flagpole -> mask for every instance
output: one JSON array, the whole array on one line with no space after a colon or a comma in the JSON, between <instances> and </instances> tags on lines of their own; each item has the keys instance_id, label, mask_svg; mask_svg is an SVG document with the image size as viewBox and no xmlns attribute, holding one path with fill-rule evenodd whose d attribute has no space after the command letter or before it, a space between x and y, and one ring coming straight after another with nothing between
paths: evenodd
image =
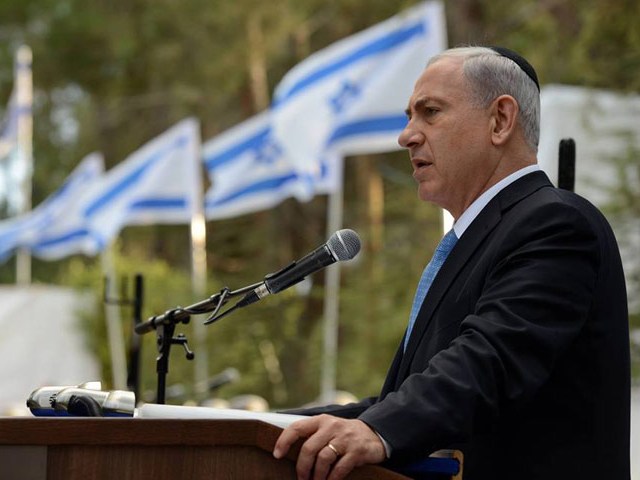
<instances>
[{"instance_id":1,"label":"flagpole","mask_svg":"<svg viewBox=\"0 0 640 480\"><path fill-rule=\"evenodd\" d=\"M324 404L334 401L336 389L339 318L340 263L338 262L326 270L325 276L324 313L324 335L321 380L321 400ZM328 194L327 238L342 227L343 217L343 157L339 156L335 162L338 177L336 182L335 189Z\"/></svg>"},{"instance_id":2,"label":"flagpole","mask_svg":"<svg viewBox=\"0 0 640 480\"><path fill-rule=\"evenodd\" d=\"M126 357L119 304L105 301L105 312L107 332L111 363L113 388L117 390L127 390L126 380L127 376ZM118 293L116 269L114 265L112 247L110 244L101 254L101 261L103 272L108 280L105 287L105 298L117 298Z\"/></svg>"},{"instance_id":3,"label":"flagpole","mask_svg":"<svg viewBox=\"0 0 640 480\"><path fill-rule=\"evenodd\" d=\"M202 154L200 136L198 140L195 158L196 165L195 169L197 177L194 182L194 210L190 224L192 288L194 295L198 298L205 297L207 285L206 221L204 211L204 201L203 184L201 176L202 170ZM208 376L207 333L206 327L201 319L197 317L194 320L194 333L196 337L194 344L196 348L196 355L194 359L194 374L195 396L205 395Z\"/></svg>"},{"instance_id":4,"label":"flagpole","mask_svg":"<svg viewBox=\"0 0 640 480\"><path fill-rule=\"evenodd\" d=\"M15 77L17 96L18 118L17 131L18 151L24 166L25 174L21 188L22 192L22 200L21 213L25 213L31 210L32 204L32 183L33 161L32 151L33 121L32 114L33 90L31 66L32 62L32 52L29 46L23 45L18 49L16 56ZM29 250L25 248L20 248L17 253L16 260L16 284L21 285L29 285L31 281L31 256Z\"/></svg>"}]
</instances>

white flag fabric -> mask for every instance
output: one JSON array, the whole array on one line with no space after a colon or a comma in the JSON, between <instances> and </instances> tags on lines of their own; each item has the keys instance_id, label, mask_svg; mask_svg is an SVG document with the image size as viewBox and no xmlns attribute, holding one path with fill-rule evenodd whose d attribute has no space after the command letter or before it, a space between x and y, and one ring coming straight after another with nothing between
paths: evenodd
<instances>
[{"instance_id":1,"label":"white flag fabric","mask_svg":"<svg viewBox=\"0 0 640 480\"><path fill-rule=\"evenodd\" d=\"M51 195L33 210L23 215L0 222L0 261L6 260L17 248L22 247L30 249L33 255L48 258L58 249L78 251L82 249L76 243L84 241L86 232L66 228L79 199L93 188L104 172L104 163L101 153L92 153L83 159L65 181L61 188Z\"/></svg>"},{"instance_id":2,"label":"white flag fabric","mask_svg":"<svg viewBox=\"0 0 640 480\"><path fill-rule=\"evenodd\" d=\"M445 21L442 3L427 1L384 22L334 44L312 55L289 72L277 87L272 108L207 141L203 147L204 162L212 184L206 196L206 218L213 219L234 216L269 208L290 197L304 201L316 194L333 192L342 181L341 163L345 155L398 150L397 137L406 124L405 109L414 84L430 57L444 49L446 45Z\"/></svg>"},{"instance_id":3,"label":"white flag fabric","mask_svg":"<svg viewBox=\"0 0 640 480\"><path fill-rule=\"evenodd\" d=\"M292 69L277 86L271 111L273 134L279 148L293 161L299 176L307 179L311 192L314 178L323 166L327 152L337 151L343 154L368 153L398 150L397 137L406 124L405 110L416 80L424 69L429 58L443 50L446 45L445 19L441 2L427 2L418 5L368 29L334 44L314 54Z\"/></svg>"}]
</instances>

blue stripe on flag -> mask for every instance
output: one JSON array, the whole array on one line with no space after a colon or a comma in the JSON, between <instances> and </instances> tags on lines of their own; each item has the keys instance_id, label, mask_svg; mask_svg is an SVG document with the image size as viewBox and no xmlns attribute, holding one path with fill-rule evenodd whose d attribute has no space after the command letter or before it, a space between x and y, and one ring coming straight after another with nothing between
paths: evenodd
<instances>
[{"instance_id":1,"label":"blue stripe on flag","mask_svg":"<svg viewBox=\"0 0 640 480\"><path fill-rule=\"evenodd\" d=\"M291 181L299 179L298 175L294 173L270 178L262 181L256 182L246 187L215 201L206 201L206 207L217 207L238 199L245 196L249 196L254 194L272 190L276 190L280 188L285 184Z\"/></svg>"},{"instance_id":2,"label":"blue stripe on flag","mask_svg":"<svg viewBox=\"0 0 640 480\"><path fill-rule=\"evenodd\" d=\"M233 145L220 153L204 159L205 166L207 171L211 171L231 161L237 160L237 156L242 154L246 151L256 149L264 143L270 133L270 126L259 131L254 135L240 142Z\"/></svg>"},{"instance_id":3,"label":"blue stripe on flag","mask_svg":"<svg viewBox=\"0 0 640 480\"><path fill-rule=\"evenodd\" d=\"M87 218L95 214L101 209L105 207L122 194L141 180L148 169L155 163L162 159L168 152L182 147L188 143L188 138L183 136L178 138L172 143L165 148L151 155L143 164L126 176L119 182L115 184L112 188L93 202L84 212L84 217Z\"/></svg>"},{"instance_id":4,"label":"blue stripe on flag","mask_svg":"<svg viewBox=\"0 0 640 480\"><path fill-rule=\"evenodd\" d=\"M58 245L73 241L87 237L92 239L94 241L98 251L102 251L106 248L107 244L104 238L95 233L88 230L88 229L83 228L81 229L73 230L63 235L46 239L39 242L31 248L34 253L41 254L47 249L52 247L54 248Z\"/></svg>"},{"instance_id":5,"label":"blue stripe on flag","mask_svg":"<svg viewBox=\"0 0 640 480\"><path fill-rule=\"evenodd\" d=\"M394 48L410 40L416 36L424 35L427 33L425 23L421 21L419 23L412 25L390 32L383 37L374 39L375 40L353 52L316 71L311 73L292 86L285 94L274 99L272 108L276 108L304 89L332 74L345 68L358 61Z\"/></svg>"},{"instance_id":6,"label":"blue stripe on flag","mask_svg":"<svg viewBox=\"0 0 640 480\"><path fill-rule=\"evenodd\" d=\"M188 206L188 202L183 198L149 198L136 201L129 208L133 210L148 209L159 209L163 210L170 209L183 209Z\"/></svg>"},{"instance_id":7,"label":"blue stripe on flag","mask_svg":"<svg viewBox=\"0 0 640 480\"><path fill-rule=\"evenodd\" d=\"M395 132L400 132L406 127L407 121L406 115L392 115L380 117L364 119L344 124L337 128L332 134L328 141L328 146L345 138L353 137L372 133Z\"/></svg>"},{"instance_id":8,"label":"blue stripe on flag","mask_svg":"<svg viewBox=\"0 0 640 480\"><path fill-rule=\"evenodd\" d=\"M85 237L89 237L92 235L88 229L83 228L81 229L76 229L59 236L55 237L51 237L41 241L34 245L32 249L36 251L70 241Z\"/></svg>"}]
</instances>

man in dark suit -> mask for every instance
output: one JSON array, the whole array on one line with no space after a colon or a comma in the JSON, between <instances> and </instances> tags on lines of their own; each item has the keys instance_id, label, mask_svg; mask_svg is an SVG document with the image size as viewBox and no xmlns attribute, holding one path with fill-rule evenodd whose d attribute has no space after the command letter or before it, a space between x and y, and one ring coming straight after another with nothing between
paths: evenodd
<instances>
[{"instance_id":1,"label":"man in dark suit","mask_svg":"<svg viewBox=\"0 0 640 480\"><path fill-rule=\"evenodd\" d=\"M454 216L454 227L432 260L421 280L413 314L379 396L344 406L332 406L299 412L315 416L293 424L282 432L273 452L280 459L297 439L305 438L297 464L298 477L341 479L357 465L386 461L397 466L443 448L457 448L463 451L465 480L629 479L629 353L626 291L618 247L608 223L595 207L575 194L555 188L537 166L536 154L539 132L539 84L533 67L515 52L500 48L473 47L449 50L432 59L417 82L407 110L409 121L398 142L409 150L420 199L441 205Z\"/></svg>"}]
</instances>

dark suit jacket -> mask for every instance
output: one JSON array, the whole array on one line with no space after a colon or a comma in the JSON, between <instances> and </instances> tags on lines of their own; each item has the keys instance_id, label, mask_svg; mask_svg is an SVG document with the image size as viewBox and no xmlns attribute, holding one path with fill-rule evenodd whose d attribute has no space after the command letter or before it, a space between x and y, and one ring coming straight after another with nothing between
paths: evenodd
<instances>
[{"instance_id":1,"label":"dark suit jacket","mask_svg":"<svg viewBox=\"0 0 640 480\"><path fill-rule=\"evenodd\" d=\"M629 480L630 371L626 290L617 244L607 221L590 203L572 193L554 188L543 172L534 172L512 183L491 200L459 240L432 284L420 311L405 354L399 346L380 395L352 405L304 411L308 414L326 413L363 420L385 438L393 449L391 460L396 465L440 448L460 448L465 455L464 479Z\"/></svg>"}]
</instances>

